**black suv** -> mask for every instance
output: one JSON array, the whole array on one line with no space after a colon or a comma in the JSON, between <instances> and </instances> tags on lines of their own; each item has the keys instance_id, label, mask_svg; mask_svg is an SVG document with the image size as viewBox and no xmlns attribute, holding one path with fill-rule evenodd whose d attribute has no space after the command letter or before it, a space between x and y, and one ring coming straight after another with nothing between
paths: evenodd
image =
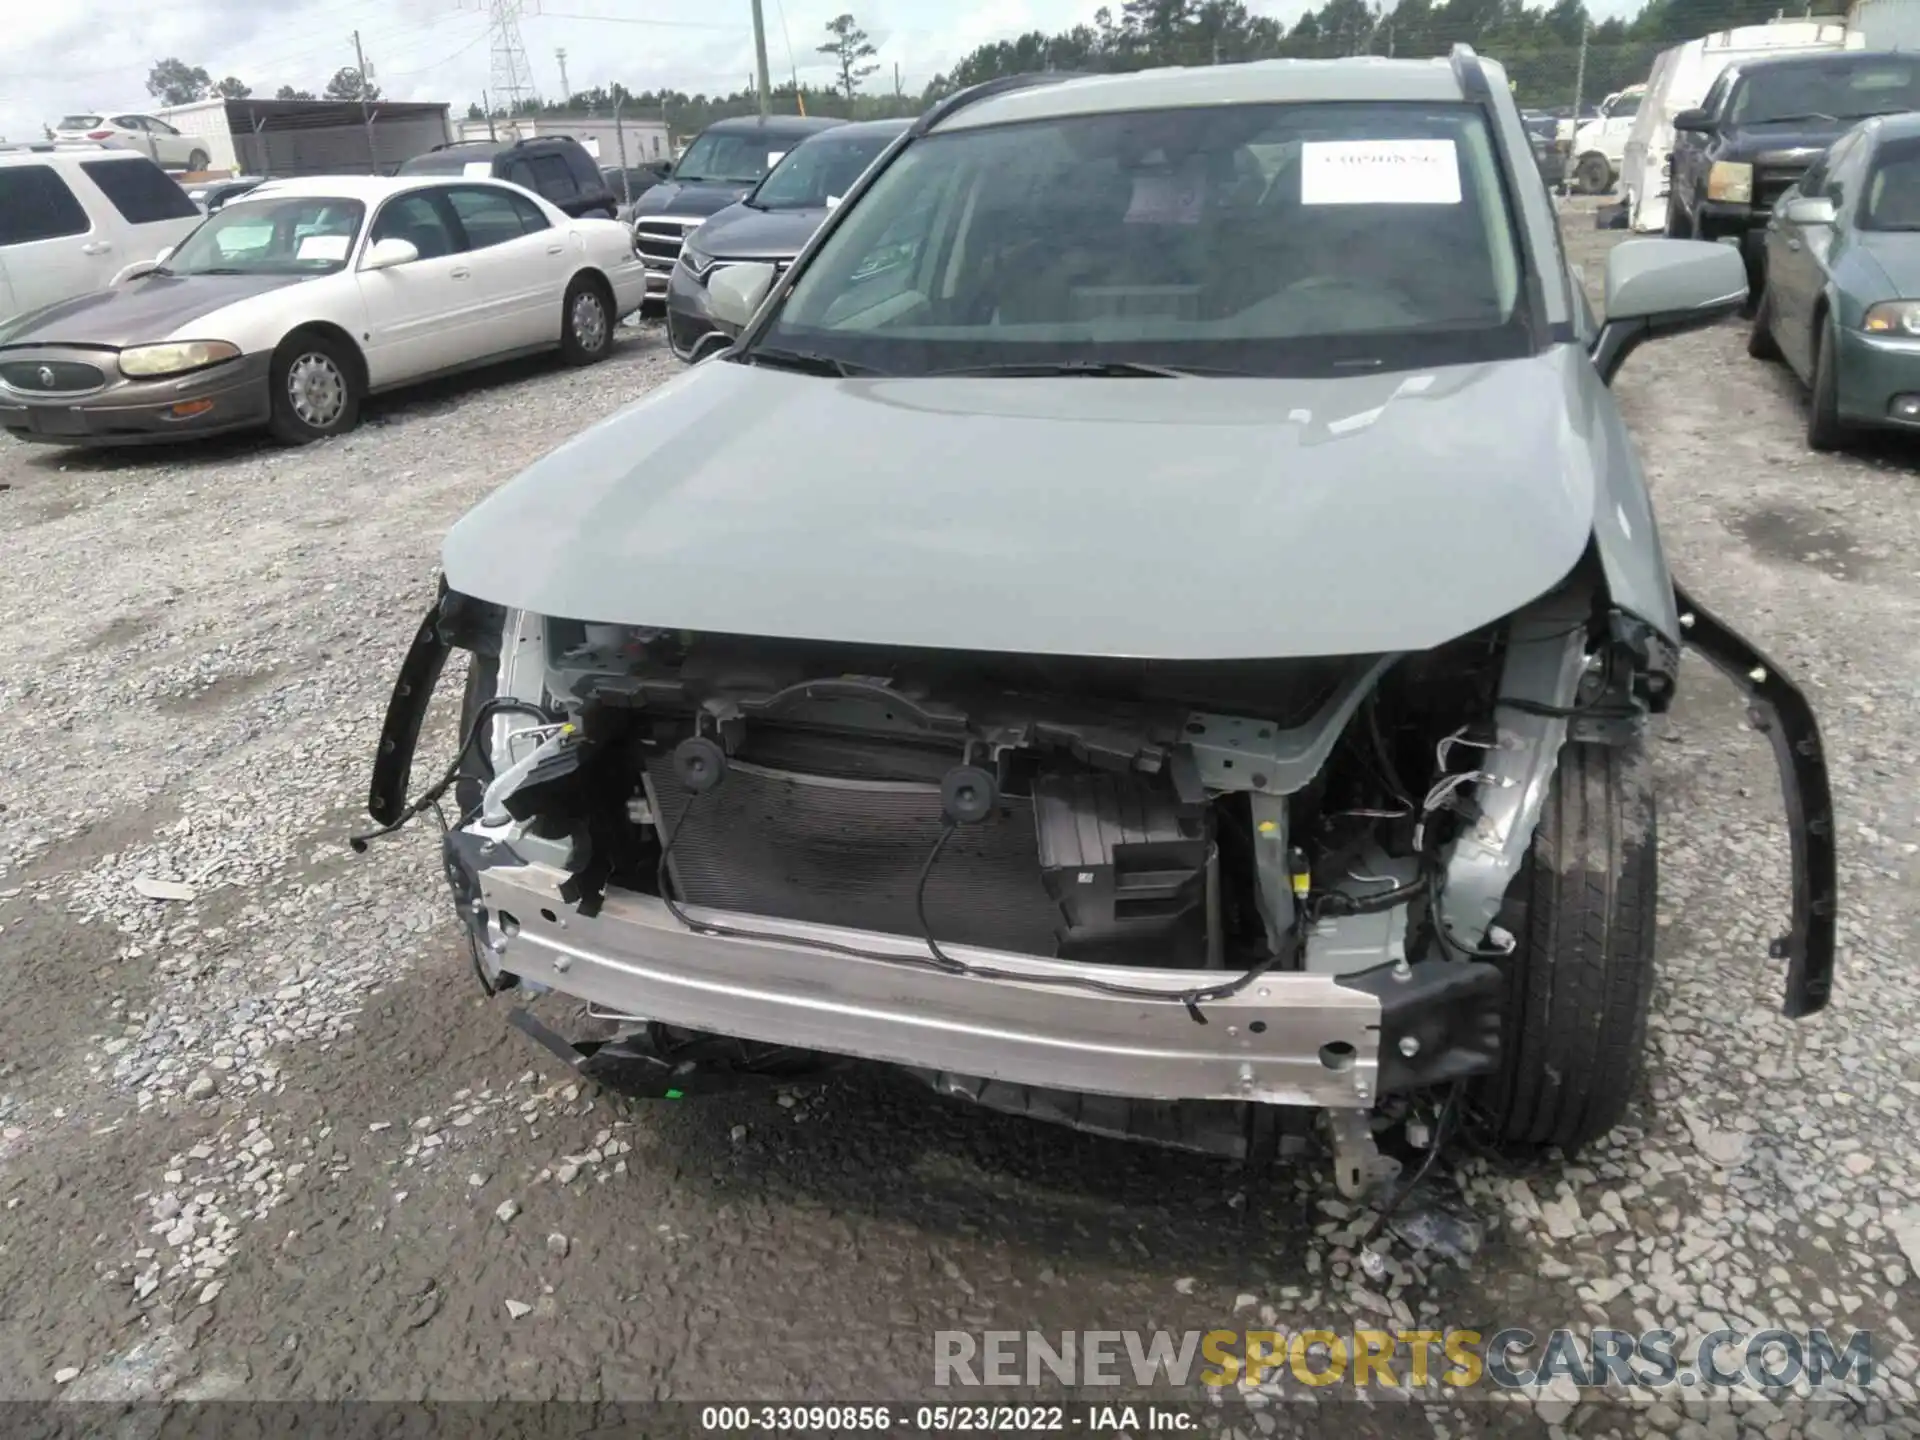
<instances>
[{"instance_id":1,"label":"black suv","mask_svg":"<svg viewBox=\"0 0 1920 1440\"><path fill-rule=\"evenodd\" d=\"M1666 226L1669 237L1737 241L1746 260L1752 296L1758 297L1764 284L1764 233L1774 203L1832 143L1866 116L1920 108L1920 57L1885 52L1845 51L1750 61L1723 69L1698 107L1676 114Z\"/></svg>"},{"instance_id":2,"label":"black suv","mask_svg":"<svg viewBox=\"0 0 1920 1440\"><path fill-rule=\"evenodd\" d=\"M493 140L454 143L439 146L404 163L398 172L403 175L438 175L476 173L468 170L469 165L490 165L490 177L515 183L537 194L572 217L614 218L620 202L590 152L569 135L531 137L513 141Z\"/></svg>"}]
</instances>

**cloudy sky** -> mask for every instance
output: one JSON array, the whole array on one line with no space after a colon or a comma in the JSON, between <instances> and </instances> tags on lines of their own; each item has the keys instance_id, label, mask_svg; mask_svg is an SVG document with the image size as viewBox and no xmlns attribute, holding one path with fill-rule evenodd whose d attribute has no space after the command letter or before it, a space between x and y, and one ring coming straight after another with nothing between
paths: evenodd
<instances>
[{"instance_id":1,"label":"cloudy sky","mask_svg":"<svg viewBox=\"0 0 1920 1440\"><path fill-rule=\"evenodd\" d=\"M7 41L0 53L0 138L39 139L40 126L66 113L97 108L151 108L144 81L153 61L170 55L207 69L215 79L232 73L268 97L283 83L317 92L339 67L354 64L353 32L357 29L378 83L389 98L450 101L458 115L490 82L487 0L176 0L140 7L137 37L123 0L0 0L7 12ZM753 68L749 0L523 0L521 29L536 85L545 94L561 88L555 49L566 48L568 80L575 91L617 79L638 92L665 85L693 93L743 88ZM1101 0L765 0L770 66L781 77L796 67L803 81L826 83L832 67L815 49L828 19L850 9L879 49L886 85L897 62L905 88L915 90L978 44L1033 29L1056 30L1091 17ZM1249 0L1252 10L1291 19L1305 7L1305 0ZM1630 0L1601 0L1592 7L1601 15L1631 8Z\"/></svg>"}]
</instances>

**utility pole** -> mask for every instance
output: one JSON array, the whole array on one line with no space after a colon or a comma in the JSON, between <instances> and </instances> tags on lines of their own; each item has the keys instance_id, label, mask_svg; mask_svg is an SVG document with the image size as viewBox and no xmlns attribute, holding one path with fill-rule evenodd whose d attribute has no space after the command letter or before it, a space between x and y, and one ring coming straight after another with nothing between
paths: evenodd
<instances>
[{"instance_id":1,"label":"utility pole","mask_svg":"<svg viewBox=\"0 0 1920 1440\"><path fill-rule=\"evenodd\" d=\"M759 115L764 119L771 114L769 70L762 0L751 0L751 9L756 57L756 71Z\"/></svg>"},{"instance_id":2,"label":"utility pole","mask_svg":"<svg viewBox=\"0 0 1920 1440\"><path fill-rule=\"evenodd\" d=\"M562 96L561 102L563 108L569 107L572 96L572 92L569 85L566 67L567 50L562 47L556 49L555 53L560 73Z\"/></svg>"},{"instance_id":3,"label":"utility pole","mask_svg":"<svg viewBox=\"0 0 1920 1440\"><path fill-rule=\"evenodd\" d=\"M363 126L368 152L368 174L378 174L372 124L372 113L368 102L369 82L366 63L358 29L353 32L360 102L363 110Z\"/></svg>"},{"instance_id":4,"label":"utility pole","mask_svg":"<svg viewBox=\"0 0 1920 1440\"><path fill-rule=\"evenodd\" d=\"M488 129L488 135L489 141L497 141L493 117L493 109L487 92L484 88L482 93L483 101L483 108L485 112Z\"/></svg>"},{"instance_id":5,"label":"utility pole","mask_svg":"<svg viewBox=\"0 0 1920 1440\"><path fill-rule=\"evenodd\" d=\"M900 66L897 60L894 64L894 93L897 100L903 93Z\"/></svg>"},{"instance_id":6,"label":"utility pole","mask_svg":"<svg viewBox=\"0 0 1920 1440\"><path fill-rule=\"evenodd\" d=\"M1560 186L1561 194L1571 193L1571 178L1565 167L1572 164L1576 158L1573 153L1573 137L1578 134L1590 28L1590 22L1583 24L1576 64L1576 74L1567 152Z\"/></svg>"}]
</instances>

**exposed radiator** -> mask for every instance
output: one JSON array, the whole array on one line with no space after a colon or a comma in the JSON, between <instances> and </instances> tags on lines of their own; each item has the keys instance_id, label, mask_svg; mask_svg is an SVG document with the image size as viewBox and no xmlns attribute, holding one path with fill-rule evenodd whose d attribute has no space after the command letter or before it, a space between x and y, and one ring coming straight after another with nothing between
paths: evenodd
<instances>
[{"instance_id":1,"label":"exposed radiator","mask_svg":"<svg viewBox=\"0 0 1920 1440\"><path fill-rule=\"evenodd\" d=\"M914 907L916 878L942 826L937 784L845 779L772 770L734 759L723 782L699 800L669 859L671 881L683 901L719 909L916 936L922 933ZM935 939L1053 957L1062 918L1042 879L1031 801L1004 796L1001 815L957 830L944 849L927 886L926 910ZM649 758L647 790L671 835L685 814L687 798L665 753Z\"/></svg>"}]
</instances>

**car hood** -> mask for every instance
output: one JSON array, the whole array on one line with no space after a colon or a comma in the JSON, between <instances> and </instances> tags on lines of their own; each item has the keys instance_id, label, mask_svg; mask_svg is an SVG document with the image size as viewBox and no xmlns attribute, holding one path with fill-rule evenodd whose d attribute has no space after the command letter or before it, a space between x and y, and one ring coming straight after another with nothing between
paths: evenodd
<instances>
[{"instance_id":1,"label":"car hood","mask_svg":"<svg viewBox=\"0 0 1920 1440\"><path fill-rule=\"evenodd\" d=\"M753 189L756 182L682 182L669 180L651 187L633 202L633 218L637 220L651 215L710 216L741 199Z\"/></svg>"},{"instance_id":2,"label":"car hood","mask_svg":"<svg viewBox=\"0 0 1920 1440\"><path fill-rule=\"evenodd\" d=\"M707 255L723 258L752 259L778 259L794 257L830 213L824 208L759 210L741 203L727 207L710 218L689 238Z\"/></svg>"},{"instance_id":3,"label":"car hood","mask_svg":"<svg viewBox=\"0 0 1920 1440\"><path fill-rule=\"evenodd\" d=\"M152 276L58 302L0 325L0 345L41 344L70 344L118 347L170 337L184 325L229 305L312 278L308 276Z\"/></svg>"},{"instance_id":4,"label":"car hood","mask_svg":"<svg viewBox=\"0 0 1920 1440\"><path fill-rule=\"evenodd\" d=\"M1783 167L1808 166L1857 123L1854 119L1834 122L1797 122L1786 124L1765 124L1729 129L1714 158Z\"/></svg>"},{"instance_id":5,"label":"car hood","mask_svg":"<svg viewBox=\"0 0 1920 1440\"><path fill-rule=\"evenodd\" d=\"M787 638L1062 655L1208 659L1371 653L1431 647L1495 620L1547 591L1577 564L1593 532L1595 466L1606 445L1585 431L1575 346L1526 359L1363 378L826 378L718 360L699 365L545 457L457 522L443 546L447 583L480 599L559 618Z\"/></svg>"}]
</instances>

